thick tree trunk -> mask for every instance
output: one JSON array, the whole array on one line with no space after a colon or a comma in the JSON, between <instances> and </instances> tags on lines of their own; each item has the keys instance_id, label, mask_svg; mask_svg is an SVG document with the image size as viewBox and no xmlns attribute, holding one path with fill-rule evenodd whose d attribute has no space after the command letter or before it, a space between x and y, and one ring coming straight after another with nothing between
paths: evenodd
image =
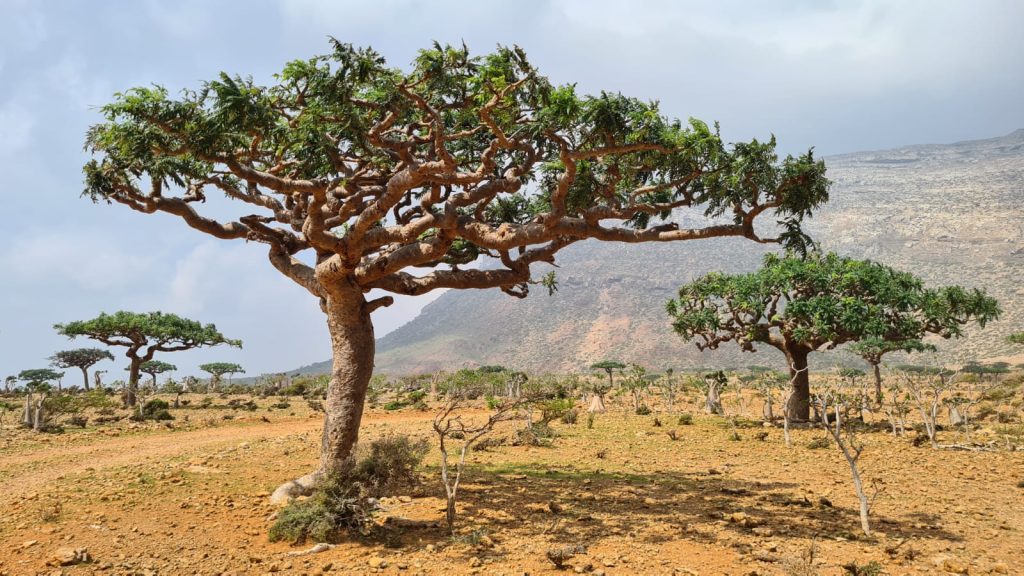
<instances>
[{"instance_id":1,"label":"thick tree trunk","mask_svg":"<svg viewBox=\"0 0 1024 576\"><path fill-rule=\"evenodd\" d=\"M810 399L808 365L807 360L808 352L803 350L785 351L790 370L790 380L792 384L792 391L785 408L790 421L808 421L810 417Z\"/></svg>"},{"instance_id":2,"label":"thick tree trunk","mask_svg":"<svg viewBox=\"0 0 1024 576\"><path fill-rule=\"evenodd\" d=\"M84 367L80 367L83 374L84 390L89 392L90 388L88 373L88 368L83 366Z\"/></svg>"},{"instance_id":3,"label":"thick tree trunk","mask_svg":"<svg viewBox=\"0 0 1024 576\"><path fill-rule=\"evenodd\" d=\"M22 424L27 428L31 428L33 421L33 395L30 393L26 395L22 419Z\"/></svg>"},{"instance_id":4,"label":"thick tree trunk","mask_svg":"<svg viewBox=\"0 0 1024 576\"><path fill-rule=\"evenodd\" d=\"M322 440L320 464L315 472L280 486L271 497L271 501L280 504L295 496L309 493L318 481L327 474L340 471L352 465L368 386L373 371L375 347L374 332L367 303L359 287L334 287L323 306L326 313L332 343L333 365L331 378L324 403L325 413Z\"/></svg>"},{"instance_id":5,"label":"thick tree trunk","mask_svg":"<svg viewBox=\"0 0 1024 576\"><path fill-rule=\"evenodd\" d=\"M875 385L875 401L877 406L881 406L883 402L882 383L879 364L874 362L872 365Z\"/></svg>"},{"instance_id":6,"label":"thick tree trunk","mask_svg":"<svg viewBox=\"0 0 1024 576\"><path fill-rule=\"evenodd\" d=\"M131 358L129 370L129 377L124 396L124 402L126 407L135 407L137 400L138 383L140 375L140 367L143 361L138 358Z\"/></svg>"}]
</instances>

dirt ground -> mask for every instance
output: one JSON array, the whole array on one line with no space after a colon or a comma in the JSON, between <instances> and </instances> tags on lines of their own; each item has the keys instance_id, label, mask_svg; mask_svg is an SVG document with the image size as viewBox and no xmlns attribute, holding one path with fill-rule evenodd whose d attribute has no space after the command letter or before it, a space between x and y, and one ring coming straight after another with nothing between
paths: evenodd
<instances>
[{"instance_id":1,"label":"dirt ground","mask_svg":"<svg viewBox=\"0 0 1024 576\"><path fill-rule=\"evenodd\" d=\"M879 562L885 574L1024 574L1024 451L954 452L912 447L908 440L881 433L868 434L863 464L865 477L883 487L873 510L875 538L861 537L848 467L835 448L811 449L806 445L822 432L796 429L792 448L784 446L781 429L742 429L735 441L725 420L697 415L694 425L679 425L671 415L632 416L617 408L598 416L591 430L582 417L577 425L555 424L558 435L551 447L498 446L471 455L459 508L459 535L454 539L442 528L411 528L384 541L349 540L319 554L296 554L311 547L268 542L267 531L275 510L267 498L277 484L310 471L316 460L321 419L300 401L290 410L268 410L264 399L258 411L181 410L171 425L121 423L52 435L5 429L0 444L0 574L141 574L559 574L544 554L552 547L583 543L587 551L571 559L562 573L715 575L844 574L843 564ZM438 453L429 454L421 490L384 501L387 516L426 520L443 519L443 491L437 478ZM406 409L394 412L370 411L364 423L364 439L394 432L430 438L433 413ZM91 561L66 567L52 566L60 549L86 549ZM812 548L815 572L800 571L803 564Z\"/></svg>"}]
</instances>

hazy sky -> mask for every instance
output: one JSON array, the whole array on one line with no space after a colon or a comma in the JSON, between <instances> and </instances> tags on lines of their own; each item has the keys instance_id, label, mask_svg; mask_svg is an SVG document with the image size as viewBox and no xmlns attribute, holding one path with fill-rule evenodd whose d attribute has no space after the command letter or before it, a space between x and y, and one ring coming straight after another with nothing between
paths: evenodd
<instances>
[{"instance_id":1,"label":"hazy sky","mask_svg":"<svg viewBox=\"0 0 1024 576\"><path fill-rule=\"evenodd\" d=\"M173 90L195 86L223 70L267 81L286 61L328 51L327 36L378 49L393 65L404 65L433 40L465 43L477 53L499 44L519 44L554 83L577 82L582 92L609 90L660 101L666 114L722 121L723 134L732 141L776 134L785 152L815 147L824 154L997 136L1024 126L1024 33L1024 2L1014 1L669 1L360 1L38 1L0 0L0 211L7 227L0 248L0 376L47 365L47 356L64 347L92 345L88 340L72 343L55 335L51 325L119 309L170 311L215 324L227 335L245 340L245 350L221 349L165 356L187 375L202 361L239 361L251 374L287 369L329 357L329 345L322 315L312 297L268 266L263 246L219 241L193 231L169 215L144 216L121 206L94 205L80 198L83 134L112 93L136 85L158 83ZM412 317L428 299L408 299L375 314L378 337ZM124 359L103 366L121 378Z\"/></svg>"}]
</instances>

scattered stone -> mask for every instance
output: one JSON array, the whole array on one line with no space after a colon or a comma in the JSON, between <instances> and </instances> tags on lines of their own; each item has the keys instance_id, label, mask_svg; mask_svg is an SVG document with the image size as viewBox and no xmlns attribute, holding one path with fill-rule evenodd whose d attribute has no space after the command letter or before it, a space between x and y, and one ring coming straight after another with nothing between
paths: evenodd
<instances>
[{"instance_id":1,"label":"scattered stone","mask_svg":"<svg viewBox=\"0 0 1024 576\"><path fill-rule=\"evenodd\" d=\"M63 547L58 549L48 563L50 566L69 566L77 564L90 562L91 558L88 552L85 548L79 548Z\"/></svg>"},{"instance_id":2,"label":"scattered stone","mask_svg":"<svg viewBox=\"0 0 1024 576\"><path fill-rule=\"evenodd\" d=\"M942 564L942 569L949 573L966 575L969 574L969 566L965 561L955 558L946 558Z\"/></svg>"},{"instance_id":3,"label":"scattered stone","mask_svg":"<svg viewBox=\"0 0 1024 576\"><path fill-rule=\"evenodd\" d=\"M388 564L386 560L378 556L373 556L368 559L368 564L371 568L378 569L386 568Z\"/></svg>"}]
</instances>

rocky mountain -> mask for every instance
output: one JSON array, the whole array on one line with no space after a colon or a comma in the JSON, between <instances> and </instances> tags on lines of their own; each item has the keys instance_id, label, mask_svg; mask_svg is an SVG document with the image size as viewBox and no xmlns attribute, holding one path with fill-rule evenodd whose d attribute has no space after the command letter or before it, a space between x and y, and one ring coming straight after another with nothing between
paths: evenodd
<instances>
[{"instance_id":1,"label":"rocky mountain","mask_svg":"<svg viewBox=\"0 0 1024 576\"><path fill-rule=\"evenodd\" d=\"M530 371L578 370L606 357L641 363L651 367L782 365L777 353L771 350L750 354L734 348L702 353L673 334L663 307L679 285L711 270L737 272L755 270L768 247L733 238L659 245L621 245L587 240L560 253L558 275L561 289L552 296L540 289L523 301L496 291L450 291L424 308L418 317L378 341L377 370L397 374L484 364L500 364ZM1007 334L1024 326L1024 129L1002 137L943 145L924 145L827 157L828 174L834 182L830 204L814 217L809 229L825 249L860 258L868 258L919 274L930 284L954 283L988 289L1004 306L1004 317L984 331L970 330L964 340L939 343L941 356L948 362L1005 357L1020 352L1004 341ZM327 362L303 368L305 372L327 371ZM699 217L681 212L676 216L684 225Z\"/></svg>"}]
</instances>

